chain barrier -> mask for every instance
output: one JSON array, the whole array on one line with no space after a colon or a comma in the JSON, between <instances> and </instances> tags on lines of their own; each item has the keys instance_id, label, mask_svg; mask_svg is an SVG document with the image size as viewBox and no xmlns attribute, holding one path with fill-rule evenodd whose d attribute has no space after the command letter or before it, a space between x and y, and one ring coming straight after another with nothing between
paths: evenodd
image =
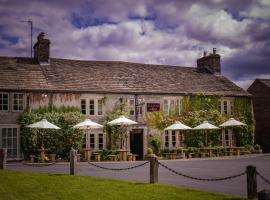
<instances>
[{"instance_id":1,"label":"chain barrier","mask_svg":"<svg viewBox=\"0 0 270 200\"><path fill-rule=\"evenodd\" d=\"M35 163L37 164L33 163L30 163L22 162L23 165L33 167L46 167L51 166L56 164L56 162L48 163Z\"/></svg>"},{"instance_id":2,"label":"chain barrier","mask_svg":"<svg viewBox=\"0 0 270 200\"><path fill-rule=\"evenodd\" d=\"M150 162L148 161L147 161L143 163L138 165L129 167L121 168L113 168L105 167L95 164L91 162L88 162L88 164L96 167L102 169L106 170L119 171L128 170L136 168L143 166L148 163Z\"/></svg>"},{"instance_id":3,"label":"chain barrier","mask_svg":"<svg viewBox=\"0 0 270 200\"><path fill-rule=\"evenodd\" d=\"M270 181L262 175L257 171L256 170L257 175L266 183L270 185Z\"/></svg>"},{"instance_id":4,"label":"chain barrier","mask_svg":"<svg viewBox=\"0 0 270 200\"><path fill-rule=\"evenodd\" d=\"M191 179L202 181L220 181L232 179L242 176L246 174L246 171L243 172L236 175L220 178L201 178L195 177L181 173L174 170L165 165L158 161L159 165L160 165L169 171L180 176L181 176Z\"/></svg>"}]
</instances>

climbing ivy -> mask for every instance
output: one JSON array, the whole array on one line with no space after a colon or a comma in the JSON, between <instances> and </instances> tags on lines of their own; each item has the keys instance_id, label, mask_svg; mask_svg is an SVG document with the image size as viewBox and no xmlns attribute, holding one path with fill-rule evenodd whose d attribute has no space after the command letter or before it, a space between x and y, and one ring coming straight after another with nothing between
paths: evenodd
<instances>
[{"instance_id":1,"label":"climbing ivy","mask_svg":"<svg viewBox=\"0 0 270 200\"><path fill-rule=\"evenodd\" d=\"M73 107L63 107L58 108L54 106L49 107L41 107L35 110L28 110L23 112L20 116L19 121L21 126L20 137L21 150L26 159L31 154L39 155L38 149L40 149L42 141L42 134L43 136L43 142L46 149L48 153L52 153L56 154L63 159L67 159L69 155L69 152L72 146L77 149L81 149L83 140L83 131L76 129L74 129L71 127L80 122L85 118L78 110L80 109ZM44 118L62 129L57 130L53 129L31 129L25 126L39 121Z\"/></svg>"},{"instance_id":2,"label":"climbing ivy","mask_svg":"<svg viewBox=\"0 0 270 200\"><path fill-rule=\"evenodd\" d=\"M218 111L218 105L220 97L216 96L207 96L202 94L195 96L183 96L181 101L182 105L182 113L177 115L172 115L164 116L162 108L160 111L149 113L147 113L146 117L146 121L149 126L158 130L163 131L165 127L169 126L177 120L178 120L192 127L194 127L206 120L216 125L219 125L233 116L222 114ZM248 125L244 127L234 128L234 131L236 134L237 145L242 146L249 144L253 144L254 124L253 114L251 105L251 101L249 97L236 97L234 100L234 113L233 117L238 120L242 121ZM196 131L185 131L185 144L188 146L198 147L202 143L204 136L200 131ZM220 138L220 130L218 131L209 131L209 139L213 145L218 145Z\"/></svg>"}]
</instances>

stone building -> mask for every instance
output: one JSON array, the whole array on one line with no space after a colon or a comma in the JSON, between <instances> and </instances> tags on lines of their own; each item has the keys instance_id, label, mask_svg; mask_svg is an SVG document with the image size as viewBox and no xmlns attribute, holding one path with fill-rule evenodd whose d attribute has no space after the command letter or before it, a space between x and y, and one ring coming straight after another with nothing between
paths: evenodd
<instances>
[{"instance_id":1,"label":"stone building","mask_svg":"<svg viewBox=\"0 0 270 200\"><path fill-rule=\"evenodd\" d=\"M9 57L0 57L0 147L8 147L8 157L16 159L20 157L20 126L17 121L20 114L26 108L36 108L46 105L50 102L57 106L66 105L72 105L80 108L81 112L94 121L99 122L104 115L119 101L126 101L129 113L129 118L139 122L133 129L127 144L131 151L141 156L146 153L147 145L147 135L152 134L161 134L156 130L152 129L147 126L144 119L146 113L162 109L166 116L172 108L178 108L177 112L181 113L181 101L183 96L192 96L200 94L220 96L220 111L228 114L232 113L233 98L242 96L249 97L248 93L221 75L220 55L216 54L215 48L212 54L205 55L197 60L197 67L189 67L158 65L111 61L87 61L50 58L50 41L44 38L44 32L38 36L38 40L34 47L35 58ZM94 150L106 148L106 138L102 130L98 130L87 137L87 144ZM167 136L163 136L163 147L173 148L182 144L181 135L169 132ZM230 140L234 138L228 132L224 140Z\"/></svg>"},{"instance_id":2,"label":"stone building","mask_svg":"<svg viewBox=\"0 0 270 200\"><path fill-rule=\"evenodd\" d=\"M254 116L256 121L255 136L255 143L256 143L262 146L263 152L270 152L270 132L269 128L270 120L270 79L256 79L253 83L248 89L248 92L252 94L252 98L254 110Z\"/></svg>"}]
</instances>

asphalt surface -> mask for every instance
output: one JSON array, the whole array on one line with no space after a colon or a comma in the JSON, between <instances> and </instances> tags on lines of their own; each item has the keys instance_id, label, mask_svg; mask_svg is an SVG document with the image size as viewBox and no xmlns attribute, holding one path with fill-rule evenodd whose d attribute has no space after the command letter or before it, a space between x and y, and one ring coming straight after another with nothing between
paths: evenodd
<instances>
[{"instance_id":1,"label":"asphalt surface","mask_svg":"<svg viewBox=\"0 0 270 200\"><path fill-rule=\"evenodd\" d=\"M204 178L220 178L235 175L245 171L247 165L253 165L257 167L257 171L270 180L270 155L259 155L260 156L237 157L229 157L209 159L169 160L159 161L162 163L176 171L195 177ZM212 182L210 181L200 181L187 178L174 174L163 167L159 165L159 183L163 183L209 191L246 196L247 193L246 188L246 175L228 180ZM113 171L101 169L84 162L82 162L77 165L79 175L85 175L110 178L131 180L143 182L149 182L149 163L137 168L128 170L118 171ZM8 164L7 169L15 170L33 171L55 173L69 173L69 163L58 163L54 165L39 167L27 166L21 163L14 163L12 164ZM112 168L120 168L139 165L146 161L137 161L133 162L106 162L94 163L100 166ZM257 179L258 183L258 191L265 189L270 190L270 185L266 183L258 177Z\"/></svg>"}]
</instances>

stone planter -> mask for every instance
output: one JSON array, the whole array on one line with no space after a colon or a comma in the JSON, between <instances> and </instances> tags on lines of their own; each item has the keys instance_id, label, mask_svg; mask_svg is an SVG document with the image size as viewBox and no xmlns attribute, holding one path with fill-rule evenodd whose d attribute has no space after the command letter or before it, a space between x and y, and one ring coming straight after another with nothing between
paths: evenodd
<instances>
[{"instance_id":1,"label":"stone planter","mask_svg":"<svg viewBox=\"0 0 270 200\"><path fill-rule=\"evenodd\" d=\"M262 149L258 150L253 150L252 153L255 154L262 154L263 153Z\"/></svg>"}]
</instances>

